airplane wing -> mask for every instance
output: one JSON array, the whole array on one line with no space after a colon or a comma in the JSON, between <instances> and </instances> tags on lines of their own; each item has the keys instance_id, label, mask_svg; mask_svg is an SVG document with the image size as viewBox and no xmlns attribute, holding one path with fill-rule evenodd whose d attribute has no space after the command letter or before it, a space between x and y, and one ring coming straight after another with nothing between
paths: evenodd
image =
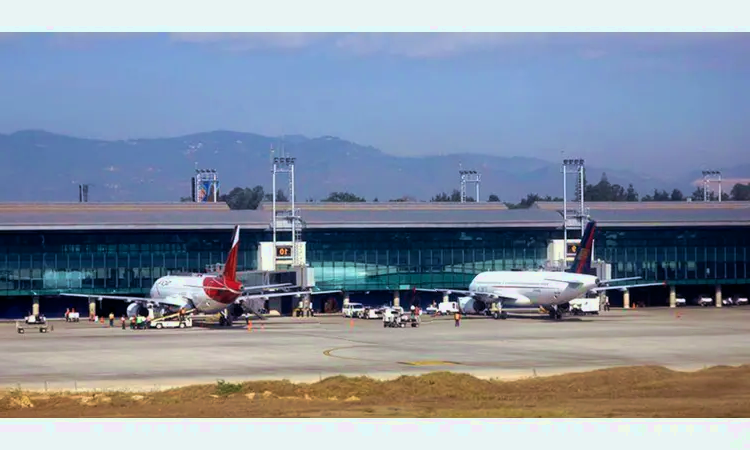
<instances>
[{"instance_id":1,"label":"airplane wing","mask_svg":"<svg viewBox=\"0 0 750 450\"><path fill-rule=\"evenodd\" d=\"M415 289L418 291L427 292L438 292L450 294L454 293L457 294L470 295L474 295L475 293L471 291L466 290L450 289L434 289L420 288Z\"/></svg>"},{"instance_id":2,"label":"airplane wing","mask_svg":"<svg viewBox=\"0 0 750 450\"><path fill-rule=\"evenodd\" d=\"M283 283L279 284L261 285L244 287L242 292L244 293L258 291L262 291L268 289L274 289L293 286L291 283ZM233 290L226 287L213 287L209 288L212 290L231 291ZM202 289L205 287L202 285L185 285L185 287L188 287Z\"/></svg>"},{"instance_id":3,"label":"airplane wing","mask_svg":"<svg viewBox=\"0 0 750 450\"><path fill-rule=\"evenodd\" d=\"M614 282L627 281L631 281L635 280L642 279L642 277L630 277L626 278L622 278L612 279L600 281L601 284L608 284Z\"/></svg>"},{"instance_id":4,"label":"airplane wing","mask_svg":"<svg viewBox=\"0 0 750 450\"><path fill-rule=\"evenodd\" d=\"M292 286L292 284L290 283L281 283L283 284L278 284L264 285L244 287L243 290L243 294L249 292L260 291L268 289L273 289L287 287Z\"/></svg>"},{"instance_id":5,"label":"airplane wing","mask_svg":"<svg viewBox=\"0 0 750 450\"><path fill-rule=\"evenodd\" d=\"M489 299L499 301L514 301L520 304L527 303L531 303L531 301L528 297L524 296L513 290L504 289L500 288L488 293L484 293L478 294Z\"/></svg>"},{"instance_id":6,"label":"airplane wing","mask_svg":"<svg viewBox=\"0 0 750 450\"><path fill-rule=\"evenodd\" d=\"M327 290L325 291L311 291L310 294L313 295L325 294L332 293L339 293L343 292L340 290Z\"/></svg>"},{"instance_id":7,"label":"airplane wing","mask_svg":"<svg viewBox=\"0 0 750 450\"><path fill-rule=\"evenodd\" d=\"M138 297L123 296L103 294L92 294L59 293L58 296L64 296L86 298L94 298L98 300L103 299L119 300L128 303L134 303L132 302L147 304L152 304L165 306L182 307L186 305L186 299L182 297L177 297L173 296L165 298L154 299L150 298Z\"/></svg>"},{"instance_id":8,"label":"airplane wing","mask_svg":"<svg viewBox=\"0 0 750 450\"><path fill-rule=\"evenodd\" d=\"M658 286L665 286L668 284L665 282L661 282L657 283L649 283L633 285L613 286L604 286L591 289L591 292L597 292L609 290L620 289L629 289L641 287Z\"/></svg>"},{"instance_id":9,"label":"airplane wing","mask_svg":"<svg viewBox=\"0 0 750 450\"><path fill-rule=\"evenodd\" d=\"M266 299L275 297L286 296L300 296L306 294L312 294L312 291L293 291L291 292L262 293L248 295L244 295L238 298L236 302L247 300L260 299Z\"/></svg>"}]
</instances>

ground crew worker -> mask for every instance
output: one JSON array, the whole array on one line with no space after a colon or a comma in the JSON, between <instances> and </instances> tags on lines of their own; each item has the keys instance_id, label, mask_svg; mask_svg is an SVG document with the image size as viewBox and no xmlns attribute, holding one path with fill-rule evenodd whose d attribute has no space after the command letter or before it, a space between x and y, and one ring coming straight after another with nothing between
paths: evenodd
<instances>
[{"instance_id":1,"label":"ground crew worker","mask_svg":"<svg viewBox=\"0 0 750 450\"><path fill-rule=\"evenodd\" d=\"M114 322L115 316L113 312L110 312L109 317L109 323L110 327L112 327L114 326Z\"/></svg>"},{"instance_id":2,"label":"ground crew worker","mask_svg":"<svg viewBox=\"0 0 750 450\"><path fill-rule=\"evenodd\" d=\"M604 309L605 311L609 311L610 309L610 305L608 297L606 299L605 297Z\"/></svg>"},{"instance_id":3,"label":"ground crew worker","mask_svg":"<svg viewBox=\"0 0 750 450\"><path fill-rule=\"evenodd\" d=\"M124 331L126 328L126 318L124 314L122 317L121 315L121 327Z\"/></svg>"},{"instance_id":4,"label":"ground crew worker","mask_svg":"<svg viewBox=\"0 0 750 450\"><path fill-rule=\"evenodd\" d=\"M460 325L461 315L459 311L457 311L454 313L455 327L459 327Z\"/></svg>"}]
</instances>

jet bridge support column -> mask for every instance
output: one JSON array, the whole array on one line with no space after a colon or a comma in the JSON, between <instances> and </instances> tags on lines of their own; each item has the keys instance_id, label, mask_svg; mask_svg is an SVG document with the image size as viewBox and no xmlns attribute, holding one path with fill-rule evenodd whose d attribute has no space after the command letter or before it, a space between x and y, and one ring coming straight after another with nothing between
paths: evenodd
<instances>
[{"instance_id":1,"label":"jet bridge support column","mask_svg":"<svg viewBox=\"0 0 750 450\"><path fill-rule=\"evenodd\" d=\"M400 293L397 289L396 291L393 291L393 306L400 306Z\"/></svg>"},{"instance_id":2,"label":"jet bridge support column","mask_svg":"<svg viewBox=\"0 0 750 450\"><path fill-rule=\"evenodd\" d=\"M32 315L37 316L39 315L40 311L39 302L39 298L38 296L34 296L32 302Z\"/></svg>"},{"instance_id":3,"label":"jet bridge support column","mask_svg":"<svg viewBox=\"0 0 750 450\"><path fill-rule=\"evenodd\" d=\"M348 292L344 292L343 295L343 305L345 306L349 304L350 302L350 296Z\"/></svg>"},{"instance_id":4,"label":"jet bridge support column","mask_svg":"<svg viewBox=\"0 0 750 450\"><path fill-rule=\"evenodd\" d=\"M447 293L443 293L442 299L442 303L449 303L449 294Z\"/></svg>"},{"instance_id":5,"label":"jet bridge support column","mask_svg":"<svg viewBox=\"0 0 750 450\"><path fill-rule=\"evenodd\" d=\"M722 292L721 285L716 285L715 288L715 306L718 308L722 307Z\"/></svg>"},{"instance_id":6,"label":"jet bridge support column","mask_svg":"<svg viewBox=\"0 0 750 450\"><path fill-rule=\"evenodd\" d=\"M676 287L674 286L670 286L669 301L669 307L672 308L676 308Z\"/></svg>"},{"instance_id":7,"label":"jet bridge support column","mask_svg":"<svg viewBox=\"0 0 750 450\"><path fill-rule=\"evenodd\" d=\"M630 309L630 294L628 289L624 289L623 292L623 308L626 309Z\"/></svg>"}]
</instances>

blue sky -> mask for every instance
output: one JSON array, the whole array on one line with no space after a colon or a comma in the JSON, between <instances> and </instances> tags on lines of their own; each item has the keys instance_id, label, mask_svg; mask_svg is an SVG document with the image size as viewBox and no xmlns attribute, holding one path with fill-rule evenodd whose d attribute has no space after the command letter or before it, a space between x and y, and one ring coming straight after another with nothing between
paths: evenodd
<instances>
[{"instance_id":1,"label":"blue sky","mask_svg":"<svg viewBox=\"0 0 750 450\"><path fill-rule=\"evenodd\" d=\"M160 137L223 129L267 134L334 135L400 155L416 155L471 152L510 156L520 155L559 160L561 149L599 165L663 173L664 164L676 170L750 163L750 36L739 34L574 34L348 34L303 33L253 34L50 34L0 34L0 99L0 133L32 128L80 136L104 138Z\"/></svg>"}]
</instances>

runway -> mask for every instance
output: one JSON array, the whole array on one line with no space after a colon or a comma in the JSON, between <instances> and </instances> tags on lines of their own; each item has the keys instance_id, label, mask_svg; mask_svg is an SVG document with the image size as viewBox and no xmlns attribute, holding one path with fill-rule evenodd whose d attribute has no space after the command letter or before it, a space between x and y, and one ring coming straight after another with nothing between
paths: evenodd
<instances>
[{"instance_id":1,"label":"runway","mask_svg":"<svg viewBox=\"0 0 750 450\"><path fill-rule=\"evenodd\" d=\"M129 389L150 390L200 383L213 383L220 378L229 381L275 379L309 382L336 375L390 378L439 370L464 372L483 377L512 378L548 375L630 365L660 365L680 370L693 370L714 365L736 365L750 363L750 308L692 308L617 310L583 318L569 317L555 323L538 314L517 314L502 322L486 318L467 318L456 328L452 320L426 318L420 328L385 329L379 320L353 320L336 317L296 319L278 318L253 323L252 331L239 324L231 328L202 329L126 330L85 322L75 323L53 322L55 330L46 334L33 331L18 335L13 324L0 324L0 387L45 390Z\"/></svg>"}]
</instances>

